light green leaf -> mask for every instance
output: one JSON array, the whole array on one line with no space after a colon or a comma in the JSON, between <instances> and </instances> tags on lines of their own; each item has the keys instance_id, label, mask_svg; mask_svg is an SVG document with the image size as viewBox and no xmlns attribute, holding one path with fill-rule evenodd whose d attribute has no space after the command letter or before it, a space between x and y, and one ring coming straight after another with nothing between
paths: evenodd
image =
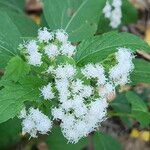
<instances>
[{"instance_id":1,"label":"light green leaf","mask_svg":"<svg viewBox=\"0 0 150 150\"><path fill-rule=\"evenodd\" d=\"M150 83L150 62L140 59L135 59L134 62L135 68L132 74L131 75L131 80L133 84L142 83L142 82L145 83Z\"/></svg>"},{"instance_id":2,"label":"light green leaf","mask_svg":"<svg viewBox=\"0 0 150 150\"><path fill-rule=\"evenodd\" d=\"M124 47L129 48L134 51L138 49L140 49L146 51L150 51L150 48L147 43L138 37L134 35L127 33L110 32L105 34L93 37L83 41L78 47L77 50L75 57L75 59L78 65L82 65L87 63L92 62L94 63L99 62L105 59L111 54L115 52L116 52L118 47Z\"/></svg>"},{"instance_id":3,"label":"light green leaf","mask_svg":"<svg viewBox=\"0 0 150 150\"><path fill-rule=\"evenodd\" d=\"M44 14L47 22L50 28L50 29L54 30L59 29L64 29L69 35L70 40L74 42L80 41L83 39L93 35L96 31L97 30L97 26L99 19L99 15L103 1L99 0L44 0ZM57 10L57 14L56 12Z\"/></svg>"},{"instance_id":4,"label":"light green leaf","mask_svg":"<svg viewBox=\"0 0 150 150\"><path fill-rule=\"evenodd\" d=\"M126 96L128 101L131 103L132 107L132 114L135 119L139 121L142 127L144 127L150 124L150 112L149 114L148 109L146 105L142 99L133 92L129 91L130 92L127 92Z\"/></svg>"},{"instance_id":5,"label":"light green leaf","mask_svg":"<svg viewBox=\"0 0 150 150\"><path fill-rule=\"evenodd\" d=\"M9 61L5 71L4 77L3 75L2 80L8 80L16 82L20 80L22 78L29 73L30 69L29 65L25 62L18 56L13 57L10 61Z\"/></svg>"},{"instance_id":6,"label":"light green leaf","mask_svg":"<svg viewBox=\"0 0 150 150\"><path fill-rule=\"evenodd\" d=\"M98 132L96 133L95 133L93 137L94 145L94 150L122 150L122 148L119 142L115 139L110 136L103 133Z\"/></svg>"},{"instance_id":7,"label":"light green leaf","mask_svg":"<svg viewBox=\"0 0 150 150\"><path fill-rule=\"evenodd\" d=\"M17 28L6 13L4 12L0 12L1 21L0 26L0 68L4 68L10 58L14 56L18 53L17 49L19 44L21 40L20 39L21 35Z\"/></svg>"},{"instance_id":8,"label":"light green leaf","mask_svg":"<svg viewBox=\"0 0 150 150\"><path fill-rule=\"evenodd\" d=\"M86 139L82 139L76 144L69 144L67 140L66 140L62 134L61 129L60 131L60 127L56 126L54 127L53 128L48 138L47 143L49 147L50 150L63 150L61 149L66 150L82 150L83 147L84 149L85 145L86 147L87 141Z\"/></svg>"}]
</instances>

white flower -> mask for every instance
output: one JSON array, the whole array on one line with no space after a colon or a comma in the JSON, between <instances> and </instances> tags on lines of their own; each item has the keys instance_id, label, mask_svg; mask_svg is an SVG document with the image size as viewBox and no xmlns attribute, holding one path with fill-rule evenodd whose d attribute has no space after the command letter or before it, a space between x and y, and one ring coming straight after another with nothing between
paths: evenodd
<instances>
[{"instance_id":1,"label":"white flower","mask_svg":"<svg viewBox=\"0 0 150 150\"><path fill-rule=\"evenodd\" d=\"M106 18L108 18L110 21L110 26L115 29L116 28L121 24L122 13L121 8L122 4L122 0L113 0L112 2L112 6L107 0L105 7L103 8L103 12Z\"/></svg>"},{"instance_id":2,"label":"white flower","mask_svg":"<svg viewBox=\"0 0 150 150\"><path fill-rule=\"evenodd\" d=\"M86 98L86 97L90 97L93 93L93 88L90 86L84 85L83 90L81 93L82 93L82 96Z\"/></svg>"},{"instance_id":3,"label":"white flower","mask_svg":"<svg viewBox=\"0 0 150 150\"><path fill-rule=\"evenodd\" d=\"M115 93L115 86L111 83L106 83L106 84L100 87L99 88L99 95L102 97L107 97L109 94L114 93Z\"/></svg>"},{"instance_id":4,"label":"white flower","mask_svg":"<svg viewBox=\"0 0 150 150\"><path fill-rule=\"evenodd\" d=\"M134 65L132 61L132 60L134 57L132 53L129 49L124 48L119 48L117 53L116 51L116 58L118 62L117 64L110 69L109 74L110 79L113 81L116 86L119 85L123 85L130 82L129 75L133 70L134 69Z\"/></svg>"},{"instance_id":5,"label":"white flower","mask_svg":"<svg viewBox=\"0 0 150 150\"><path fill-rule=\"evenodd\" d=\"M55 34L56 36L56 40L57 38L60 42L65 43L66 43L68 39L68 35L67 34L64 30L60 29L61 30L57 30Z\"/></svg>"},{"instance_id":6,"label":"white flower","mask_svg":"<svg viewBox=\"0 0 150 150\"><path fill-rule=\"evenodd\" d=\"M39 29L38 32L38 38L40 42L47 42L53 39L53 34L49 32L47 28L45 26L43 29Z\"/></svg>"},{"instance_id":7,"label":"white flower","mask_svg":"<svg viewBox=\"0 0 150 150\"><path fill-rule=\"evenodd\" d=\"M64 78L65 79L61 79L55 80L56 87L59 93L59 101L62 102L66 101L68 98L70 94L69 89L68 91L69 83L68 79Z\"/></svg>"},{"instance_id":8,"label":"white flower","mask_svg":"<svg viewBox=\"0 0 150 150\"><path fill-rule=\"evenodd\" d=\"M51 111L54 119L63 119L64 115L64 111L61 107L57 108L56 107L51 110L53 111Z\"/></svg>"},{"instance_id":9,"label":"white flower","mask_svg":"<svg viewBox=\"0 0 150 150\"><path fill-rule=\"evenodd\" d=\"M112 5L113 7L118 8L119 7L120 8L122 4L122 0L113 0Z\"/></svg>"},{"instance_id":10,"label":"white flower","mask_svg":"<svg viewBox=\"0 0 150 150\"><path fill-rule=\"evenodd\" d=\"M37 137L37 133L39 132L41 134L47 134L47 132L49 132L52 127L52 123L49 118L37 109L31 108L30 107L28 115L23 119L22 123L23 129L22 127L22 132L23 134L28 133L29 133L31 137Z\"/></svg>"},{"instance_id":11,"label":"white flower","mask_svg":"<svg viewBox=\"0 0 150 150\"><path fill-rule=\"evenodd\" d=\"M108 1L107 0L105 7L103 8L103 12L106 18L110 18L111 14L112 7Z\"/></svg>"},{"instance_id":12,"label":"white flower","mask_svg":"<svg viewBox=\"0 0 150 150\"><path fill-rule=\"evenodd\" d=\"M57 45L51 44L50 44L46 46L45 49L45 54L47 54L49 58L55 58L59 53Z\"/></svg>"},{"instance_id":13,"label":"white flower","mask_svg":"<svg viewBox=\"0 0 150 150\"><path fill-rule=\"evenodd\" d=\"M63 79L64 78L70 78L74 76L75 74L76 70L73 65L67 64L65 65L60 65L56 68L55 73L57 78Z\"/></svg>"},{"instance_id":14,"label":"white flower","mask_svg":"<svg viewBox=\"0 0 150 150\"><path fill-rule=\"evenodd\" d=\"M62 55L66 55L70 57L75 53L76 47L70 44L72 43L68 42L67 43L63 43L60 49L60 50L62 54Z\"/></svg>"},{"instance_id":15,"label":"white flower","mask_svg":"<svg viewBox=\"0 0 150 150\"><path fill-rule=\"evenodd\" d=\"M88 78L91 79L92 78L96 78L98 81L98 85L105 84L106 80L105 74L103 73L105 73L104 70L103 66L99 64L93 65L95 64L89 64L87 65L86 65L84 69L81 70L83 75Z\"/></svg>"},{"instance_id":16,"label":"white flower","mask_svg":"<svg viewBox=\"0 0 150 150\"><path fill-rule=\"evenodd\" d=\"M38 51L38 46L35 40L32 40L26 44L25 45L26 48L29 55L30 55Z\"/></svg>"},{"instance_id":17,"label":"white flower","mask_svg":"<svg viewBox=\"0 0 150 150\"><path fill-rule=\"evenodd\" d=\"M43 96L45 100L49 100L54 98L54 93L52 91L52 86L50 82L49 84L45 86L41 89L40 89Z\"/></svg>"},{"instance_id":18,"label":"white flower","mask_svg":"<svg viewBox=\"0 0 150 150\"><path fill-rule=\"evenodd\" d=\"M28 61L28 63L31 65L36 66L40 66L42 63L42 54L38 52L33 52L35 53L31 53L28 57L27 55Z\"/></svg>"}]
</instances>

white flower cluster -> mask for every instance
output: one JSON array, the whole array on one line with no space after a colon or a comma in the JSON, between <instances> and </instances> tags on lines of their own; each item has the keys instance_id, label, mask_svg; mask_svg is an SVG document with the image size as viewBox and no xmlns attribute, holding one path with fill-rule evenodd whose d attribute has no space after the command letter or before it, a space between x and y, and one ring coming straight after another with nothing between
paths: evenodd
<instances>
[{"instance_id":1,"label":"white flower cluster","mask_svg":"<svg viewBox=\"0 0 150 150\"><path fill-rule=\"evenodd\" d=\"M109 1L107 1L105 6L103 10L103 12L106 18L108 18L110 21L110 26L113 28L117 28L121 23L122 13L121 8L122 4L122 0L113 0L112 4L109 3Z\"/></svg>"},{"instance_id":2,"label":"white flower cluster","mask_svg":"<svg viewBox=\"0 0 150 150\"><path fill-rule=\"evenodd\" d=\"M68 62L55 63L58 55L65 55L69 59L74 59L71 57L74 53L76 48L68 41L68 35L62 30L58 30L54 32L49 32L45 27L42 31L40 28L38 35L38 40L28 42L25 46L27 53L27 58L34 54L33 51L41 55L40 61L34 60L34 63L28 59L28 63L35 66L40 65L45 62L41 60L41 59L47 57L52 64L48 65L48 69L45 70L46 74L54 80L48 80L46 85L40 88L41 93L44 99L47 100L58 99L58 106L53 106L51 111L52 113L53 119L62 121L60 124L63 135L67 138L69 142L74 143L78 142L81 138L87 136L91 132L97 129L97 128L107 117L107 113L108 101L113 93L115 95L115 86L125 84L129 82L129 75L134 67L132 62L133 56L129 49L123 48L118 48L118 52L116 52L116 56L117 64L110 69L108 73L105 72L105 69L100 63L94 64L91 63L86 65L82 68L77 68L74 63L69 64ZM52 125L51 121L37 109L30 109L28 115L22 115L23 121L22 123L23 127L23 132L28 133L33 137L36 137L37 132L42 134L47 133L50 129Z\"/></svg>"},{"instance_id":3,"label":"white flower cluster","mask_svg":"<svg viewBox=\"0 0 150 150\"><path fill-rule=\"evenodd\" d=\"M50 119L40 111L39 110L39 109L30 108L28 114L25 109L25 107L21 112L19 118L23 120L22 123L23 129L22 127L22 132L23 134L28 133L29 133L31 137L37 137L37 133L43 134L47 134L51 129L52 127L52 123Z\"/></svg>"},{"instance_id":4,"label":"white flower cluster","mask_svg":"<svg viewBox=\"0 0 150 150\"><path fill-rule=\"evenodd\" d=\"M44 54L45 54L50 58L54 58L59 55L65 55L69 57L71 57L75 52L76 47L71 44L68 40L68 35L62 30L57 30L53 32L49 32L47 28L43 28L45 29L39 29L38 32L38 36L37 40L33 40L28 42L24 44L24 46L26 49L27 56L29 64L35 66L39 66L43 63L42 61L42 57L43 51L41 51L40 47L40 43L44 43ZM58 43L60 44L55 44Z\"/></svg>"},{"instance_id":5,"label":"white flower cluster","mask_svg":"<svg viewBox=\"0 0 150 150\"><path fill-rule=\"evenodd\" d=\"M118 52L116 54L116 58L118 62L118 64L117 64L113 67L110 69L109 74L112 81L113 81L116 86L119 85L125 85L125 84L130 82L129 76L131 72L132 72L134 68L134 63L133 65L132 59L134 58L133 54L132 54L130 49L122 48L118 48Z\"/></svg>"}]
</instances>

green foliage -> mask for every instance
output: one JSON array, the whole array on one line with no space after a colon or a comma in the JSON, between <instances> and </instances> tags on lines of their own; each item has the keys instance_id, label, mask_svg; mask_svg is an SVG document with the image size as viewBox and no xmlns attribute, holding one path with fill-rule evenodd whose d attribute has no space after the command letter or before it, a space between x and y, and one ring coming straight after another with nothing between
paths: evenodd
<instances>
[{"instance_id":1,"label":"green foliage","mask_svg":"<svg viewBox=\"0 0 150 150\"><path fill-rule=\"evenodd\" d=\"M26 76L29 72L30 68L28 64L22 60L19 56L16 56L14 57L9 61L5 71L4 77L3 75L2 80L7 80L16 82L20 80L22 78Z\"/></svg>"},{"instance_id":2,"label":"green foliage","mask_svg":"<svg viewBox=\"0 0 150 150\"><path fill-rule=\"evenodd\" d=\"M25 6L25 0L0 0L0 8L3 8L12 10L20 13L21 11L21 14Z\"/></svg>"},{"instance_id":3,"label":"green foliage","mask_svg":"<svg viewBox=\"0 0 150 150\"><path fill-rule=\"evenodd\" d=\"M51 0L44 0L44 14L47 22L51 30L60 29L65 29L65 30L69 35L70 40L74 42L80 41L83 39L93 35L96 31L97 30L97 26L99 19L99 14L101 10L102 5L104 2L105 1L97 0ZM56 12L57 10L57 14Z\"/></svg>"},{"instance_id":4,"label":"green foliage","mask_svg":"<svg viewBox=\"0 0 150 150\"><path fill-rule=\"evenodd\" d=\"M1 22L3 22L0 25L0 68L4 68L11 57L15 56L15 55L19 54L18 49L18 47L21 42L21 37L28 36L35 36L37 33L37 29L38 29L36 25L27 17L23 14L17 14L16 12L10 11L5 12L5 10L1 10L0 13Z\"/></svg>"},{"instance_id":5,"label":"green foliage","mask_svg":"<svg viewBox=\"0 0 150 150\"><path fill-rule=\"evenodd\" d=\"M123 0L122 15L123 15L122 20L122 25L126 25L131 23L135 23L137 21L138 17L138 12L136 8L127 0Z\"/></svg>"},{"instance_id":6,"label":"green foliage","mask_svg":"<svg viewBox=\"0 0 150 150\"><path fill-rule=\"evenodd\" d=\"M19 135L21 131L21 121L20 123L19 119L15 118L13 119L11 119L4 123L0 124L0 149L4 149L2 150L9 148L15 144L16 143L20 141L20 135Z\"/></svg>"},{"instance_id":7,"label":"green foliage","mask_svg":"<svg viewBox=\"0 0 150 150\"><path fill-rule=\"evenodd\" d=\"M40 88L44 85L43 80L37 77L28 76L20 80L19 83L13 84L15 83L9 82L7 82L7 81L3 83L4 88L1 90L0 91L0 123L7 121L9 119L14 117L20 112L24 105L24 102L29 101L33 101L37 102L40 101L40 96L39 98L40 92L39 88ZM9 75L9 79L16 80L18 80L18 78L14 78L10 76Z\"/></svg>"},{"instance_id":8,"label":"green foliage","mask_svg":"<svg viewBox=\"0 0 150 150\"><path fill-rule=\"evenodd\" d=\"M116 52L118 47L124 47L129 48L133 51L140 49L146 51L150 51L150 46L149 48L148 44L138 37L128 33L109 32L109 33L104 34L99 36L96 36L92 38L86 39L88 40L83 40L79 46L78 45L77 51L75 57L75 59L78 65L82 65L91 62L96 63L94 62L99 62L105 59L111 54L115 52Z\"/></svg>"},{"instance_id":9,"label":"green foliage","mask_svg":"<svg viewBox=\"0 0 150 150\"><path fill-rule=\"evenodd\" d=\"M21 35L17 28L12 21L8 15L4 12L0 12L0 16L2 24L1 22L0 25L0 68L4 68L6 65L9 59L14 56L18 53L17 49L19 44L20 44L21 40L20 39Z\"/></svg>"},{"instance_id":10,"label":"green foliage","mask_svg":"<svg viewBox=\"0 0 150 150\"><path fill-rule=\"evenodd\" d=\"M128 115L132 114L131 113L131 108L130 104L127 99L125 93L121 93L117 95L116 99L111 102L110 105L113 109L115 115L116 113L118 117L119 115L120 117L123 122L124 123L130 127L132 126L132 123Z\"/></svg>"},{"instance_id":11,"label":"green foliage","mask_svg":"<svg viewBox=\"0 0 150 150\"><path fill-rule=\"evenodd\" d=\"M22 13L18 13L8 10L3 10L6 11L8 16L9 16L12 21L16 26L21 34L22 37L35 37L37 35L38 27L28 16Z\"/></svg>"},{"instance_id":12,"label":"green foliage","mask_svg":"<svg viewBox=\"0 0 150 150\"><path fill-rule=\"evenodd\" d=\"M146 83L150 83L150 62L146 61L141 59L142 60L138 59L136 59L134 60L135 68L132 74L131 75L131 80L133 84L142 83L142 82Z\"/></svg>"},{"instance_id":13,"label":"green foliage","mask_svg":"<svg viewBox=\"0 0 150 150\"><path fill-rule=\"evenodd\" d=\"M128 91L126 95L128 102L129 100L129 104L130 102L132 106L132 112L131 112L133 117L140 122L141 126L144 127L150 124L150 112L149 114L148 109L146 105L142 99L133 92L129 91L129 93Z\"/></svg>"},{"instance_id":14,"label":"green foliage","mask_svg":"<svg viewBox=\"0 0 150 150\"><path fill-rule=\"evenodd\" d=\"M106 134L98 132L96 132L93 137L94 146L94 150L122 150L122 148L120 144L117 140Z\"/></svg>"},{"instance_id":15,"label":"green foliage","mask_svg":"<svg viewBox=\"0 0 150 150\"><path fill-rule=\"evenodd\" d=\"M55 128L54 126L48 138L47 143L49 147L49 149L54 150L63 150L61 149L70 150L80 150L86 146L87 144L87 139L82 139L76 144L71 144L67 143L67 141L62 134L61 129L60 131L60 127L55 126Z\"/></svg>"}]
</instances>

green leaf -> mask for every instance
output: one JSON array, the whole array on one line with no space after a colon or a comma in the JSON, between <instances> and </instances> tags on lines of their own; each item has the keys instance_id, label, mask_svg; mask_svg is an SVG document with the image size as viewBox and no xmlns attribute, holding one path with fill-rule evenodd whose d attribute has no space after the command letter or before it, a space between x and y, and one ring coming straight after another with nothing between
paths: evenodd
<instances>
[{"instance_id":1,"label":"green leaf","mask_svg":"<svg viewBox=\"0 0 150 150\"><path fill-rule=\"evenodd\" d=\"M0 8L6 8L4 9L12 10L18 12L22 12L25 6L25 0L0 0Z\"/></svg>"},{"instance_id":2,"label":"green leaf","mask_svg":"<svg viewBox=\"0 0 150 150\"><path fill-rule=\"evenodd\" d=\"M123 1L122 12L122 16L123 14L122 19L122 25L125 25L131 23L135 23L137 21L138 17L138 12L136 8L131 4L132 3L126 0Z\"/></svg>"},{"instance_id":3,"label":"green leaf","mask_svg":"<svg viewBox=\"0 0 150 150\"><path fill-rule=\"evenodd\" d=\"M8 149L18 142L19 142L21 138L20 139L21 127L21 123L19 119L15 118L13 119L11 119L4 123L0 124L0 135L1 133L0 140L0 148L4 150L4 149Z\"/></svg>"},{"instance_id":4,"label":"green leaf","mask_svg":"<svg viewBox=\"0 0 150 150\"><path fill-rule=\"evenodd\" d=\"M135 68L132 74L131 75L131 80L133 84L142 83L142 82L145 83L150 83L150 62L146 61L141 59L142 60L138 59L135 59L134 62Z\"/></svg>"},{"instance_id":5,"label":"green leaf","mask_svg":"<svg viewBox=\"0 0 150 150\"><path fill-rule=\"evenodd\" d=\"M87 63L92 62L94 63L99 62L105 59L111 54L115 52L116 52L118 47L124 47L129 48L134 51L138 49L140 49L146 51L150 51L150 48L147 43L138 37L134 35L127 33L110 32L105 34L93 37L83 41L78 47L77 50L75 57L77 64L81 66Z\"/></svg>"},{"instance_id":6,"label":"green leaf","mask_svg":"<svg viewBox=\"0 0 150 150\"><path fill-rule=\"evenodd\" d=\"M150 123L150 112L149 114L148 109L146 105L142 99L137 95L133 92L130 91L126 93L127 100L131 103L132 107L132 114L135 119L139 121L142 127L148 126Z\"/></svg>"},{"instance_id":7,"label":"green leaf","mask_svg":"<svg viewBox=\"0 0 150 150\"><path fill-rule=\"evenodd\" d=\"M110 136L103 133L97 132L96 132L93 137L94 145L94 150L122 150L122 148L119 142L115 139Z\"/></svg>"},{"instance_id":8,"label":"green leaf","mask_svg":"<svg viewBox=\"0 0 150 150\"><path fill-rule=\"evenodd\" d=\"M1 23L0 24L0 68L4 68L11 57L16 56L14 55L18 54L18 49L17 51L18 45L19 45L21 40L20 39L21 35L17 28L12 21L8 15L4 12L0 12Z\"/></svg>"},{"instance_id":9,"label":"green leaf","mask_svg":"<svg viewBox=\"0 0 150 150\"><path fill-rule=\"evenodd\" d=\"M28 77L20 81L21 84L15 84L11 83L5 85L5 87L1 90L0 91L0 123L4 122L11 118L15 117L21 110L23 108L25 100L26 101L39 101L40 97L40 92L39 88L41 88L43 84L43 80L33 76L34 77ZM34 82L35 81L37 82Z\"/></svg>"},{"instance_id":10,"label":"green leaf","mask_svg":"<svg viewBox=\"0 0 150 150\"><path fill-rule=\"evenodd\" d=\"M8 80L16 82L20 80L20 79L24 77L29 73L30 69L29 65L25 62L18 56L13 57L10 61L9 61L5 71L4 77L3 75L2 80Z\"/></svg>"},{"instance_id":11,"label":"green leaf","mask_svg":"<svg viewBox=\"0 0 150 150\"><path fill-rule=\"evenodd\" d=\"M74 42L80 41L83 39L93 35L96 31L97 30L97 26L99 19L99 14L101 9L101 3L103 3L103 1L99 0L44 0L44 14L47 22L50 28L50 29L54 30L59 29L64 29L69 35L70 40ZM56 12L57 10L57 14Z\"/></svg>"},{"instance_id":12,"label":"green leaf","mask_svg":"<svg viewBox=\"0 0 150 150\"><path fill-rule=\"evenodd\" d=\"M8 9L0 9L0 12L6 12L6 13L14 24L15 24L22 37L33 37L37 36L38 27L28 16L23 13L19 13L12 11Z\"/></svg>"},{"instance_id":13,"label":"green leaf","mask_svg":"<svg viewBox=\"0 0 150 150\"><path fill-rule=\"evenodd\" d=\"M131 108L130 104L127 99L125 93L120 93L122 94L118 94L115 100L113 100L110 104L110 105L113 109L118 115L118 117L120 113L121 114L120 117L122 121L130 127L132 126L132 123L129 118L127 114L130 114L131 112Z\"/></svg>"},{"instance_id":14,"label":"green leaf","mask_svg":"<svg viewBox=\"0 0 150 150\"><path fill-rule=\"evenodd\" d=\"M69 144L67 140L66 140L62 134L61 129L60 131L60 127L56 126L52 129L51 133L48 138L47 143L49 147L49 149L54 150L63 150L61 149L68 150L80 150L86 146L87 142L87 140L86 139L82 139L76 144Z\"/></svg>"}]
</instances>

